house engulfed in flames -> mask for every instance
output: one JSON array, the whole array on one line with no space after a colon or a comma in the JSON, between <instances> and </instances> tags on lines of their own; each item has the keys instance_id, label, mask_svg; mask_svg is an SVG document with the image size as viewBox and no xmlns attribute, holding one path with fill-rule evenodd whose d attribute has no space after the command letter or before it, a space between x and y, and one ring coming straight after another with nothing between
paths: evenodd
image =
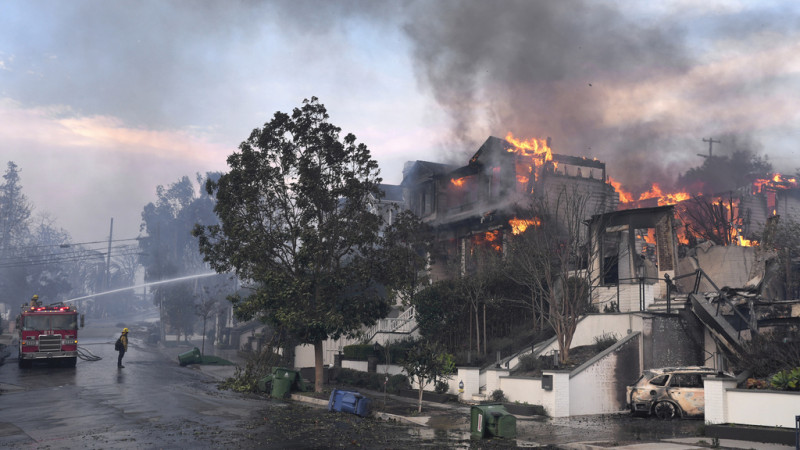
<instances>
[{"instance_id":1,"label":"house engulfed in flames","mask_svg":"<svg viewBox=\"0 0 800 450\"><path fill-rule=\"evenodd\" d=\"M597 309L625 312L663 309L671 278L680 292L712 291L715 287L744 287L751 279L764 280L765 262L754 263L756 238L770 219L780 216L800 221L800 190L796 181L779 175L724 194L696 195L687 192L665 193L656 185L636 198L607 176L605 162L553 153L548 139L518 140L509 134L505 139L490 136L465 165L461 167L424 161L407 162L403 172L402 195L405 206L435 228L437 244L463 269L468 266L474 249L482 245L502 252L510 235L518 234L539 223L526 207L533 199L558 200L554 196L566 189L579 193L589 199L585 219L588 224L589 262L588 271L593 273L591 301ZM443 264L432 268L433 279L447 278ZM709 276L700 281L688 277L700 268Z\"/></svg>"},{"instance_id":2,"label":"house engulfed in flames","mask_svg":"<svg viewBox=\"0 0 800 450\"><path fill-rule=\"evenodd\" d=\"M587 198L587 220L593 214L614 211L617 207L619 199L614 187L606 183L605 163L592 159L556 154L552 152L549 139L521 141L510 135L504 139L489 137L465 165L460 167L424 161L407 162L404 168L402 186L406 207L435 228L437 241L449 257L461 258L462 264L468 264L467 260L476 246L487 246L501 252L509 234L518 234L538 224L539 219L529 214L533 199L556 201L553 197L566 190L578 192ZM446 276L434 267L433 277L437 279Z\"/></svg>"}]
</instances>

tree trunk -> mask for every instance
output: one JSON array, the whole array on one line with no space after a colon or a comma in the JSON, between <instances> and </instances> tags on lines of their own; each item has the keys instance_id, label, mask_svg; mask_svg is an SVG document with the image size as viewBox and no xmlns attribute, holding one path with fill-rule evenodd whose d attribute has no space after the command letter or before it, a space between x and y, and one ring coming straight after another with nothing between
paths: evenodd
<instances>
[{"instance_id":1,"label":"tree trunk","mask_svg":"<svg viewBox=\"0 0 800 450\"><path fill-rule=\"evenodd\" d=\"M484 335L483 344L483 353L486 354L488 353L487 344L488 337L487 333L486 318L486 304L484 304L483 307L483 337Z\"/></svg>"},{"instance_id":2,"label":"tree trunk","mask_svg":"<svg viewBox=\"0 0 800 450\"><path fill-rule=\"evenodd\" d=\"M481 343L480 328L479 311L477 303L475 305L475 315L476 337L476 354L481 355Z\"/></svg>"},{"instance_id":3,"label":"tree trunk","mask_svg":"<svg viewBox=\"0 0 800 450\"><path fill-rule=\"evenodd\" d=\"M418 413L421 413L422 411L423 388L423 382L422 378L418 378L419 384L418 408Z\"/></svg>"},{"instance_id":4,"label":"tree trunk","mask_svg":"<svg viewBox=\"0 0 800 450\"><path fill-rule=\"evenodd\" d=\"M323 378L324 374L323 369L323 343L320 339L314 343L315 363L315 393L321 393L323 389Z\"/></svg>"},{"instance_id":5,"label":"tree trunk","mask_svg":"<svg viewBox=\"0 0 800 450\"><path fill-rule=\"evenodd\" d=\"M201 348L201 356L204 356L204 345L206 333L206 328L207 316L204 317L203 328L203 332Z\"/></svg>"}]
</instances>

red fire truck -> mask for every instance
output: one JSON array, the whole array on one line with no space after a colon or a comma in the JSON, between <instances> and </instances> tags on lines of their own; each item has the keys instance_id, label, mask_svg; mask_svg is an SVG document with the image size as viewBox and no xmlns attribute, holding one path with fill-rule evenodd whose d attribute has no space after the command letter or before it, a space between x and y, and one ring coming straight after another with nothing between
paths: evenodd
<instances>
[{"instance_id":1,"label":"red fire truck","mask_svg":"<svg viewBox=\"0 0 800 450\"><path fill-rule=\"evenodd\" d=\"M73 368L77 363L78 329L79 317L75 307L58 303L47 306L27 306L23 305L21 313L17 320L19 347L19 367L30 367L35 360L57 362ZM83 323L83 317L80 318Z\"/></svg>"}]
</instances>

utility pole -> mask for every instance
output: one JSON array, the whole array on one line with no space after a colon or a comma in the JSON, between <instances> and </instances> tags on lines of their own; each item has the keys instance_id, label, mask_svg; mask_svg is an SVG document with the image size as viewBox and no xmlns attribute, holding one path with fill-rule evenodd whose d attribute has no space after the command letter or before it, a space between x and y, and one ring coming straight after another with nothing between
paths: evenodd
<instances>
[{"instance_id":1,"label":"utility pole","mask_svg":"<svg viewBox=\"0 0 800 450\"><path fill-rule=\"evenodd\" d=\"M113 216L110 222L110 228L108 245L108 249L106 265L105 282L105 286L106 290L110 290L110 267L111 253L113 230Z\"/></svg>"},{"instance_id":2,"label":"utility pole","mask_svg":"<svg viewBox=\"0 0 800 450\"><path fill-rule=\"evenodd\" d=\"M712 138L707 139L703 138L702 141L704 142L708 142L709 144L709 148L708 155L700 154L696 154L704 158L709 158L713 156L712 153L712 147L714 143L721 143L721 141L717 140L715 140Z\"/></svg>"}]
</instances>

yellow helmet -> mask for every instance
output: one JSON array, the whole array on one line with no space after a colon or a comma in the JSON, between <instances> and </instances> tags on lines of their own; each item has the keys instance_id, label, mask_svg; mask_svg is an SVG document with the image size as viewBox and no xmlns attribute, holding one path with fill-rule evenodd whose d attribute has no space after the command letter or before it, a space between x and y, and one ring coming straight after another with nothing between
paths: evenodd
<instances>
[{"instance_id":1,"label":"yellow helmet","mask_svg":"<svg viewBox=\"0 0 800 450\"><path fill-rule=\"evenodd\" d=\"M33 295L32 299L34 300L38 300L39 296L38 298L38 295Z\"/></svg>"},{"instance_id":2,"label":"yellow helmet","mask_svg":"<svg viewBox=\"0 0 800 450\"><path fill-rule=\"evenodd\" d=\"M125 334L129 332L129 329L127 328L123 328L122 333Z\"/></svg>"}]
</instances>

